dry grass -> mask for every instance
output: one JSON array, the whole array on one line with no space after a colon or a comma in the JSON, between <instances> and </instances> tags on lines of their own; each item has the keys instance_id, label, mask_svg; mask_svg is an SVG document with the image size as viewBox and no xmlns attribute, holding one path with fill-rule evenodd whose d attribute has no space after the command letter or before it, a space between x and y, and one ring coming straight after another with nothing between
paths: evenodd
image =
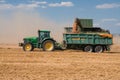
<instances>
[{"instance_id":1,"label":"dry grass","mask_svg":"<svg viewBox=\"0 0 120 80\"><path fill-rule=\"evenodd\" d=\"M118 45L114 45L113 47L112 45L112 50L113 51L100 54L94 53L87 53L79 51L72 50L58 51L50 52L46 52L38 50L36 50L33 52L24 52L21 48L9 47L6 48L4 45L4 47L0 47L0 80L120 80L120 46Z\"/></svg>"}]
</instances>

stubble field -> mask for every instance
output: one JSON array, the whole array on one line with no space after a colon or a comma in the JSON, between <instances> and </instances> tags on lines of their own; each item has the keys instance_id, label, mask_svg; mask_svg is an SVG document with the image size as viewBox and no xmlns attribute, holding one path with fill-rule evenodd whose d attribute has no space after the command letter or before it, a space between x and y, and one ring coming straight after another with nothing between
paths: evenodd
<instances>
[{"instance_id":1,"label":"stubble field","mask_svg":"<svg viewBox=\"0 0 120 80\"><path fill-rule=\"evenodd\" d=\"M120 80L120 46L118 45L114 45L113 44L112 49L110 52L98 53L87 53L77 50L69 50L61 51L57 50L52 52L45 52L41 50L37 49L35 51L31 52L25 52L21 49L23 48L18 48L13 45L13 46L8 45L4 46L2 44L0 47L0 80Z\"/></svg>"}]
</instances>

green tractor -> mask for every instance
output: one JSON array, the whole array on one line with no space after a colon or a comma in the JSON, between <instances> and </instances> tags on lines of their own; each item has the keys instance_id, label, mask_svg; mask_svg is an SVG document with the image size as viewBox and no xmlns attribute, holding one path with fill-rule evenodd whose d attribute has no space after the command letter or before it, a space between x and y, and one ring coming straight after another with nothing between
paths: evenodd
<instances>
[{"instance_id":1,"label":"green tractor","mask_svg":"<svg viewBox=\"0 0 120 80\"><path fill-rule=\"evenodd\" d=\"M23 43L19 43L19 46L22 46L24 51L33 51L35 47L36 48L41 48L45 51L53 51L55 49L56 41L52 38L50 36L50 31L42 30L38 30L38 37L34 37L24 38L23 40L24 42Z\"/></svg>"}]
</instances>

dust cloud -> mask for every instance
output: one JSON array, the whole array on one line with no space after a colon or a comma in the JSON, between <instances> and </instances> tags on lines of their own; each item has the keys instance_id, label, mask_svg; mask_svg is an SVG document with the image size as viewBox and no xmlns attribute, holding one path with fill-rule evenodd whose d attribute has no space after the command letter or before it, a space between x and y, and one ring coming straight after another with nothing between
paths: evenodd
<instances>
[{"instance_id":1,"label":"dust cloud","mask_svg":"<svg viewBox=\"0 0 120 80\"><path fill-rule=\"evenodd\" d=\"M22 39L25 37L29 37L36 36L38 35L37 31L41 29L44 30L50 30L52 35L51 35L55 40L60 41L62 40L62 34L64 30L63 29L64 25L61 25L61 24L54 21L51 20L53 19L50 20L43 17L37 12L33 11L15 11L17 12L4 13L6 14L2 13L1 12L0 19L0 43L8 43L17 44L22 41Z\"/></svg>"},{"instance_id":2,"label":"dust cloud","mask_svg":"<svg viewBox=\"0 0 120 80\"><path fill-rule=\"evenodd\" d=\"M120 35L118 34L114 34L113 37L113 44L118 45L120 45Z\"/></svg>"}]
</instances>

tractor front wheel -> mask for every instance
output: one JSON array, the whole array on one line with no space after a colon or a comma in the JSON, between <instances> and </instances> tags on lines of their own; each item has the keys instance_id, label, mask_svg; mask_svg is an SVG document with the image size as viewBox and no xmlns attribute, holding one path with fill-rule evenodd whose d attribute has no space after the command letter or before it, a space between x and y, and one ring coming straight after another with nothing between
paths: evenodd
<instances>
[{"instance_id":1,"label":"tractor front wheel","mask_svg":"<svg viewBox=\"0 0 120 80\"><path fill-rule=\"evenodd\" d=\"M26 51L33 51L34 48L32 44L30 43L26 43L25 45L24 43L23 50Z\"/></svg>"},{"instance_id":2,"label":"tractor front wheel","mask_svg":"<svg viewBox=\"0 0 120 80\"><path fill-rule=\"evenodd\" d=\"M50 40L46 40L43 44L43 50L46 51L52 51L56 48L55 47L54 41Z\"/></svg>"}]
</instances>

